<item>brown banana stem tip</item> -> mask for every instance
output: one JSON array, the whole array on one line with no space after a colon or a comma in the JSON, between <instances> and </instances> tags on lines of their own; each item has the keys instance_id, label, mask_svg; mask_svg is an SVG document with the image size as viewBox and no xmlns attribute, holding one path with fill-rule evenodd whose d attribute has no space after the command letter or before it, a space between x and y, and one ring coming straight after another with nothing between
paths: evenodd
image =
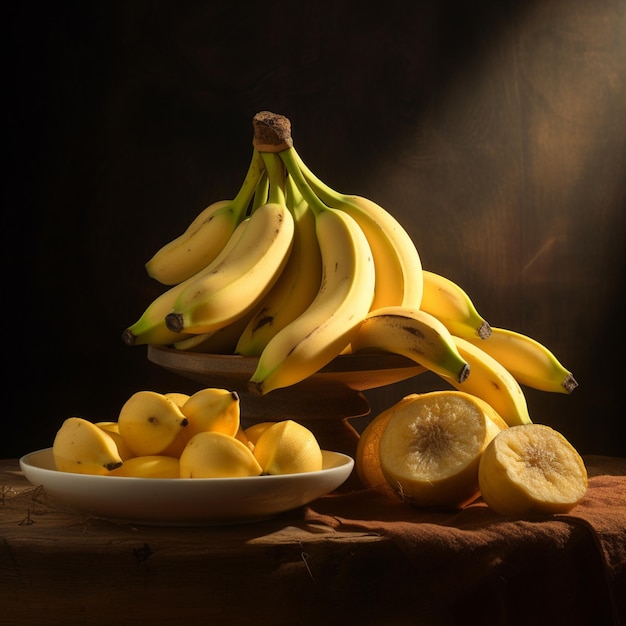
<instances>
[{"instance_id":1,"label":"brown banana stem tip","mask_svg":"<svg viewBox=\"0 0 626 626\"><path fill-rule=\"evenodd\" d=\"M256 114L253 118L253 128L254 132L253 147L260 152L280 152L288 149L293 146L293 141L291 135L291 123L289 119L281 115L267 111L263 111Z\"/></svg>"}]
</instances>

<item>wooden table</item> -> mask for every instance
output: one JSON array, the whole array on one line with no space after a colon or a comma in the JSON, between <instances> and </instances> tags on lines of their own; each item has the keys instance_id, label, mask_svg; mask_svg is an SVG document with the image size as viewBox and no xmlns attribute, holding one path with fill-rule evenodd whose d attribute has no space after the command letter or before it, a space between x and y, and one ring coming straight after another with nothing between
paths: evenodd
<instances>
[{"instance_id":1,"label":"wooden table","mask_svg":"<svg viewBox=\"0 0 626 626\"><path fill-rule=\"evenodd\" d=\"M353 624L393 626L407 624L448 625L460 623L507 624L574 624L616 624L611 613L624 609L612 599L594 537L585 527L565 518L503 522L480 503L461 512L428 514L383 500L376 494L364 491L335 494L269 521L236 525L181 528L121 524L98 519L68 509L25 481L15 460L0 461L0 623L4 626L70 625L213 624ZM615 473L613 459L594 458L593 471L603 477L605 468ZM458 538L481 538L470 543L466 550ZM454 541L439 540L452 530ZM617 577L625 571L618 562ZM622 459L616 471L626 469ZM620 483L626 492L626 476Z\"/></svg>"}]
</instances>

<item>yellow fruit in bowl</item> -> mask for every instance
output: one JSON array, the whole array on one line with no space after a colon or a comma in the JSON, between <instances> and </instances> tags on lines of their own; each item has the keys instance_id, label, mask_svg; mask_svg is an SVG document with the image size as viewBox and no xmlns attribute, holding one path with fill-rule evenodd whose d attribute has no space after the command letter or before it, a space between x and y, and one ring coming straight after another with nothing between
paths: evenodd
<instances>
[{"instance_id":1,"label":"yellow fruit in bowl","mask_svg":"<svg viewBox=\"0 0 626 626\"><path fill-rule=\"evenodd\" d=\"M276 423L277 422L268 421L266 422L262 422L256 423L250 426L244 430L244 434L245 434L249 442L255 445L263 432Z\"/></svg>"},{"instance_id":2,"label":"yellow fruit in bowl","mask_svg":"<svg viewBox=\"0 0 626 626\"><path fill-rule=\"evenodd\" d=\"M205 388L190 396L182 393L168 393L164 395L176 403L187 420L187 426L180 431L173 443L160 453L179 458L187 444L193 436L201 432L210 431L220 432L232 436L236 436L240 427L240 401L237 393L223 388Z\"/></svg>"},{"instance_id":3,"label":"yellow fruit in bowl","mask_svg":"<svg viewBox=\"0 0 626 626\"><path fill-rule=\"evenodd\" d=\"M264 474L279 475L318 471L322 469L322 451L314 434L304 426L292 420L284 420L273 423L262 432L255 444L253 454L261 466Z\"/></svg>"},{"instance_id":4,"label":"yellow fruit in bowl","mask_svg":"<svg viewBox=\"0 0 626 626\"><path fill-rule=\"evenodd\" d=\"M110 472L110 476L136 477L139 478L179 478L179 460L173 457L161 455L149 455L147 456L139 456L126 460L122 466Z\"/></svg>"},{"instance_id":5,"label":"yellow fruit in bowl","mask_svg":"<svg viewBox=\"0 0 626 626\"><path fill-rule=\"evenodd\" d=\"M239 440L245 445L252 451L254 448L254 443L250 441L246 433L244 428L240 425L235 435L235 439Z\"/></svg>"},{"instance_id":6,"label":"yellow fruit in bowl","mask_svg":"<svg viewBox=\"0 0 626 626\"><path fill-rule=\"evenodd\" d=\"M180 456L180 468L179 477L184 478L223 478L260 476L262 469L252 452L244 443L235 438L220 432L203 432L192 437Z\"/></svg>"},{"instance_id":7,"label":"yellow fruit in bowl","mask_svg":"<svg viewBox=\"0 0 626 626\"><path fill-rule=\"evenodd\" d=\"M66 419L56 433L53 443L52 452L56 469L60 471L83 474L106 475L123 464L123 462L113 438L106 432L91 422L79 417L71 417Z\"/></svg>"},{"instance_id":8,"label":"yellow fruit in bowl","mask_svg":"<svg viewBox=\"0 0 626 626\"><path fill-rule=\"evenodd\" d=\"M118 419L119 433L135 456L159 455L174 442L182 429L187 426L188 421L178 405L171 399L162 394L152 391L138 391L128 398L121 408Z\"/></svg>"},{"instance_id":9,"label":"yellow fruit in bowl","mask_svg":"<svg viewBox=\"0 0 626 626\"><path fill-rule=\"evenodd\" d=\"M181 410L188 420L188 426L185 433L190 439L196 434L207 431L221 432L230 436L235 437L240 425L240 400L237 393L223 388L205 388L191 395L181 406Z\"/></svg>"},{"instance_id":10,"label":"yellow fruit in bowl","mask_svg":"<svg viewBox=\"0 0 626 626\"><path fill-rule=\"evenodd\" d=\"M167 392L163 394L171 400L180 407L189 399L190 395L182 392Z\"/></svg>"},{"instance_id":11,"label":"yellow fruit in bowl","mask_svg":"<svg viewBox=\"0 0 626 626\"><path fill-rule=\"evenodd\" d=\"M379 456L381 471L391 488L403 500L418 507L459 508L479 497L478 469L481 456L488 445L507 425L491 406L479 398L465 392L445 390L415 395L402 403L393 413L380 437Z\"/></svg>"},{"instance_id":12,"label":"yellow fruit in bowl","mask_svg":"<svg viewBox=\"0 0 626 626\"><path fill-rule=\"evenodd\" d=\"M534 513L566 513L582 500L587 491L588 477L584 461L577 451L562 434L547 425L539 424L526 424L511 427L497 435L483 453L479 468L479 483L483 499L491 509L503 516L518 517Z\"/></svg>"},{"instance_id":13,"label":"yellow fruit in bowl","mask_svg":"<svg viewBox=\"0 0 626 626\"><path fill-rule=\"evenodd\" d=\"M105 431L114 441L117 447L120 456L123 461L125 461L135 456L123 439L119 432L119 426L117 422L113 421L101 421L94 424Z\"/></svg>"}]
</instances>

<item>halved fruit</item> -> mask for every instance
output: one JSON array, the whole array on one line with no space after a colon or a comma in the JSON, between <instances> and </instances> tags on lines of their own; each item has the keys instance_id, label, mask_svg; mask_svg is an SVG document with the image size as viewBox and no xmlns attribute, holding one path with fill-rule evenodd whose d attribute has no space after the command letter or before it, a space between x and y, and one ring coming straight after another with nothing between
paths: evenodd
<instances>
[{"instance_id":1,"label":"halved fruit","mask_svg":"<svg viewBox=\"0 0 626 626\"><path fill-rule=\"evenodd\" d=\"M465 392L444 390L420 394L403 400L391 416L380 438L379 449L380 468L391 489L403 500L418 507L459 508L479 497L478 470L481 455L493 438L508 426L491 406L479 398Z\"/></svg>"},{"instance_id":2,"label":"halved fruit","mask_svg":"<svg viewBox=\"0 0 626 626\"><path fill-rule=\"evenodd\" d=\"M586 495L588 483L587 471L583 460L577 451L561 433L544 424L527 424L511 427L498 434L483 453L479 468L479 483L483 499L491 509L503 516L518 517L534 513L567 513Z\"/></svg>"},{"instance_id":3,"label":"halved fruit","mask_svg":"<svg viewBox=\"0 0 626 626\"><path fill-rule=\"evenodd\" d=\"M359 437L355 458L355 465L358 477L365 488L373 489L396 499L396 494L387 481L382 471L380 461L380 439L392 416L406 403L412 400L418 394L410 394L389 408L380 413L368 424Z\"/></svg>"}]
</instances>

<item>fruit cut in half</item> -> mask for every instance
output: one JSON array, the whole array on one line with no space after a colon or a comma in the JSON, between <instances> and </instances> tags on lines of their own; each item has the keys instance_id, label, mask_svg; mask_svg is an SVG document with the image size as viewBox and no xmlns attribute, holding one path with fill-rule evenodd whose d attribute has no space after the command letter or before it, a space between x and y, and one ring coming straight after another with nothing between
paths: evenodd
<instances>
[{"instance_id":1,"label":"fruit cut in half","mask_svg":"<svg viewBox=\"0 0 626 626\"><path fill-rule=\"evenodd\" d=\"M387 481L382 471L380 461L380 439L392 416L405 404L413 399L418 394L410 394L392 406L378 414L366 427L360 435L355 456L355 467L359 478L364 487L378 491L383 494L395 499L396 494Z\"/></svg>"},{"instance_id":2,"label":"fruit cut in half","mask_svg":"<svg viewBox=\"0 0 626 626\"><path fill-rule=\"evenodd\" d=\"M493 438L508 426L491 406L479 398L465 392L445 390L415 395L410 401L404 401L391 417L380 438L379 453L381 471L393 491L403 500L415 506L451 509L459 508L479 497L478 470L481 455Z\"/></svg>"},{"instance_id":3,"label":"fruit cut in half","mask_svg":"<svg viewBox=\"0 0 626 626\"><path fill-rule=\"evenodd\" d=\"M577 451L561 433L544 424L527 424L512 427L501 433L492 441L483 454L479 467L479 482L482 495L488 506L498 514L509 517L519 517L534 513L567 513L586 495L588 483L587 471L583 460Z\"/></svg>"}]
</instances>

